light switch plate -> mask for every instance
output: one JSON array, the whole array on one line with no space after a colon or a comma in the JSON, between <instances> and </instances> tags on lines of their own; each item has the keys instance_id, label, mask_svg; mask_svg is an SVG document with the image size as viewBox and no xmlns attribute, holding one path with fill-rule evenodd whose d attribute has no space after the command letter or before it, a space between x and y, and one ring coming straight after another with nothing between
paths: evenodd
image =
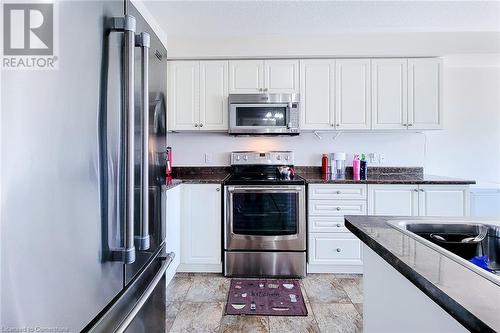
<instances>
[{"instance_id":1,"label":"light switch plate","mask_svg":"<svg viewBox=\"0 0 500 333\"><path fill-rule=\"evenodd\" d=\"M210 153L206 153L204 154L205 160L205 164L211 164L213 160L212 155Z\"/></svg>"}]
</instances>

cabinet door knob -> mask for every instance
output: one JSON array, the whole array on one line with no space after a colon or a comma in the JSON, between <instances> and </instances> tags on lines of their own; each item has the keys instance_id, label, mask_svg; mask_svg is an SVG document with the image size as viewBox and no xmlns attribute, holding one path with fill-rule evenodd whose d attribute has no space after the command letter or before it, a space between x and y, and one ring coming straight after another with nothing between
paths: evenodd
<instances>
[{"instance_id":1,"label":"cabinet door knob","mask_svg":"<svg viewBox=\"0 0 500 333\"><path fill-rule=\"evenodd\" d=\"M330 125L333 127L335 127L335 124L333 123Z\"/></svg>"},{"instance_id":2,"label":"cabinet door knob","mask_svg":"<svg viewBox=\"0 0 500 333\"><path fill-rule=\"evenodd\" d=\"M198 124L196 123L195 122L194 127L198 127Z\"/></svg>"},{"instance_id":3,"label":"cabinet door knob","mask_svg":"<svg viewBox=\"0 0 500 333\"><path fill-rule=\"evenodd\" d=\"M338 226L340 229L341 225L342 224L337 224L337 228Z\"/></svg>"},{"instance_id":4,"label":"cabinet door knob","mask_svg":"<svg viewBox=\"0 0 500 333\"><path fill-rule=\"evenodd\" d=\"M418 192L418 189L415 189L412 191L417 192Z\"/></svg>"},{"instance_id":5,"label":"cabinet door knob","mask_svg":"<svg viewBox=\"0 0 500 333\"><path fill-rule=\"evenodd\" d=\"M338 191L337 189L336 194L341 194L341 191Z\"/></svg>"},{"instance_id":6,"label":"cabinet door knob","mask_svg":"<svg viewBox=\"0 0 500 333\"><path fill-rule=\"evenodd\" d=\"M336 127L339 127L341 125L338 123L337 122Z\"/></svg>"},{"instance_id":7,"label":"cabinet door knob","mask_svg":"<svg viewBox=\"0 0 500 333\"><path fill-rule=\"evenodd\" d=\"M342 209L340 207L336 207L336 210L339 211Z\"/></svg>"},{"instance_id":8,"label":"cabinet door knob","mask_svg":"<svg viewBox=\"0 0 500 333\"><path fill-rule=\"evenodd\" d=\"M216 191L219 192L220 192L220 188L216 188Z\"/></svg>"},{"instance_id":9,"label":"cabinet door knob","mask_svg":"<svg viewBox=\"0 0 500 333\"><path fill-rule=\"evenodd\" d=\"M203 127L203 124L201 122L199 126L202 127Z\"/></svg>"},{"instance_id":10,"label":"cabinet door knob","mask_svg":"<svg viewBox=\"0 0 500 333\"><path fill-rule=\"evenodd\" d=\"M263 88L259 88L259 91L262 92L263 90Z\"/></svg>"},{"instance_id":11,"label":"cabinet door knob","mask_svg":"<svg viewBox=\"0 0 500 333\"><path fill-rule=\"evenodd\" d=\"M267 92L268 90L268 88L264 88L264 92Z\"/></svg>"},{"instance_id":12,"label":"cabinet door knob","mask_svg":"<svg viewBox=\"0 0 500 333\"><path fill-rule=\"evenodd\" d=\"M409 127L413 126L413 124L409 123L408 125Z\"/></svg>"},{"instance_id":13,"label":"cabinet door knob","mask_svg":"<svg viewBox=\"0 0 500 333\"><path fill-rule=\"evenodd\" d=\"M337 247L336 252L341 252L341 250L342 249L338 248Z\"/></svg>"},{"instance_id":14,"label":"cabinet door knob","mask_svg":"<svg viewBox=\"0 0 500 333\"><path fill-rule=\"evenodd\" d=\"M425 192L425 190L424 189L420 189L420 192Z\"/></svg>"},{"instance_id":15,"label":"cabinet door knob","mask_svg":"<svg viewBox=\"0 0 500 333\"><path fill-rule=\"evenodd\" d=\"M407 127L407 124L405 123L401 124L405 127Z\"/></svg>"}]
</instances>

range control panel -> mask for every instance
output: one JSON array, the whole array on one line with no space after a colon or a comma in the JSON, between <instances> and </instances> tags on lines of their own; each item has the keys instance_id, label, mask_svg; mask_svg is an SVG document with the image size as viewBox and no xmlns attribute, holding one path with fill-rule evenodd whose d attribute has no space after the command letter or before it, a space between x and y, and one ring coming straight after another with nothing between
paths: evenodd
<instances>
[{"instance_id":1,"label":"range control panel","mask_svg":"<svg viewBox=\"0 0 500 333\"><path fill-rule=\"evenodd\" d=\"M294 155L292 151L271 151L267 152L245 151L237 151L231 153L231 165L294 165Z\"/></svg>"}]
</instances>

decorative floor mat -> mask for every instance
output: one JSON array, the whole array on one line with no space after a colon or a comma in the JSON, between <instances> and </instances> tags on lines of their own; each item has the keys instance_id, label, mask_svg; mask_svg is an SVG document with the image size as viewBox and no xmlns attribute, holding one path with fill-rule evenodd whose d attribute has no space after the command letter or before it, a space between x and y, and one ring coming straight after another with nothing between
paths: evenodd
<instances>
[{"instance_id":1,"label":"decorative floor mat","mask_svg":"<svg viewBox=\"0 0 500 333\"><path fill-rule=\"evenodd\" d=\"M298 280L282 279L232 279L229 291L228 300L226 305L225 314L230 315L258 315L281 316L307 316L307 310Z\"/></svg>"}]
</instances>

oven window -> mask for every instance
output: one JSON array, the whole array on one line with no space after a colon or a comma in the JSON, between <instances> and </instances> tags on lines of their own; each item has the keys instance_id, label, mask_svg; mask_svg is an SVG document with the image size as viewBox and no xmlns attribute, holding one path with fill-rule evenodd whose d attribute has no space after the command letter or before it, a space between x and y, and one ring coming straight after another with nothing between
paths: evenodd
<instances>
[{"instance_id":1,"label":"oven window","mask_svg":"<svg viewBox=\"0 0 500 333\"><path fill-rule=\"evenodd\" d=\"M236 107L236 125L239 126L285 126L286 122L285 115L286 117L286 107L267 107L264 106L260 107Z\"/></svg>"},{"instance_id":2,"label":"oven window","mask_svg":"<svg viewBox=\"0 0 500 333\"><path fill-rule=\"evenodd\" d=\"M233 233L243 235L259 235L268 236L293 235L297 233L298 215L298 193L233 193Z\"/></svg>"}]
</instances>

